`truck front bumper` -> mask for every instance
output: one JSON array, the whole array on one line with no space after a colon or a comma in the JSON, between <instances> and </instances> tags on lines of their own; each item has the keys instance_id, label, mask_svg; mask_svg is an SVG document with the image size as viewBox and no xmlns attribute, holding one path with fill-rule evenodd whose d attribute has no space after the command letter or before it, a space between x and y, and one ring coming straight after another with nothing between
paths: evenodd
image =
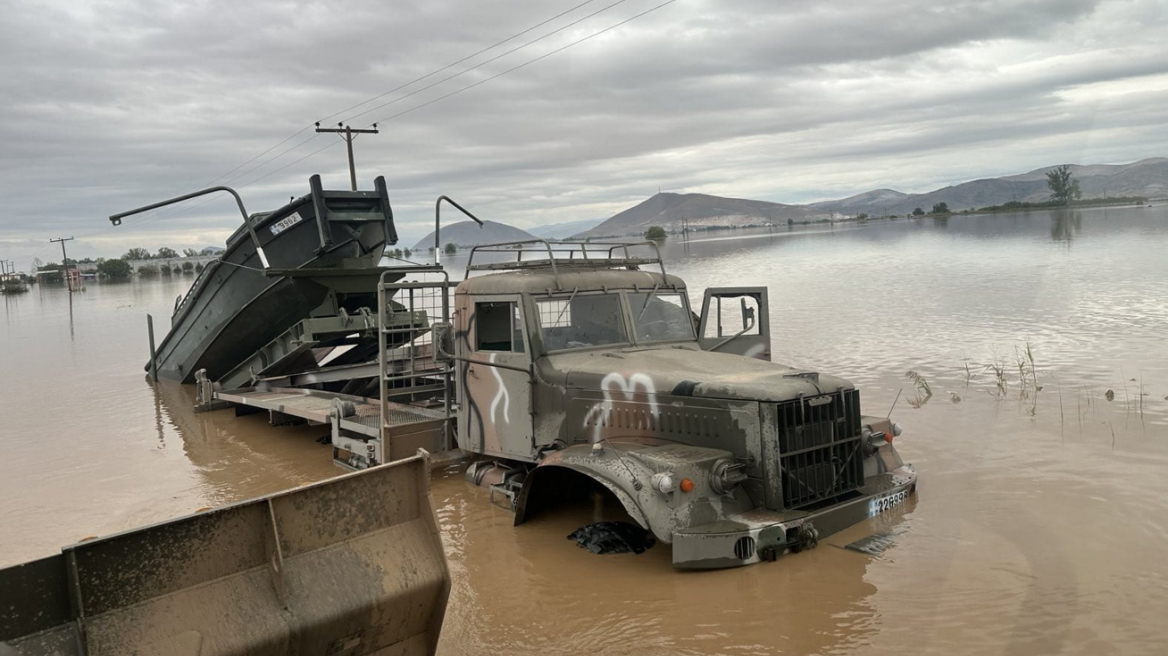
<instances>
[{"instance_id":1,"label":"truck front bumper","mask_svg":"<svg viewBox=\"0 0 1168 656\"><path fill-rule=\"evenodd\" d=\"M747 565L816 546L818 540L900 505L915 493L917 474L910 464L892 471L868 478L857 496L826 507L810 511L783 511L753 510L714 522L673 532L672 561L676 569L715 569Z\"/></svg>"}]
</instances>

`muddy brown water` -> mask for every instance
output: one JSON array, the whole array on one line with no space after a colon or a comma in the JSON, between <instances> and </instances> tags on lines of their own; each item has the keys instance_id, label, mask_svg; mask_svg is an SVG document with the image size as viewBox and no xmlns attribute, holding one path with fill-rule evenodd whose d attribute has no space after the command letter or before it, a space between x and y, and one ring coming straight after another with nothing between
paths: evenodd
<instances>
[{"instance_id":1,"label":"muddy brown water","mask_svg":"<svg viewBox=\"0 0 1168 656\"><path fill-rule=\"evenodd\" d=\"M892 416L906 427L898 448L922 472L918 496L904 507L833 537L814 551L742 569L684 573L671 570L668 549L659 545L642 555L592 556L565 538L582 524L613 515L586 505L543 515L520 527L454 470L437 471L432 490L454 579L440 653L610 654L1168 653L1168 334L1168 209L1159 207L870 223L863 225L711 233L666 243L667 265L688 280L696 300L706 285L770 285L774 359L847 376L859 384L867 413L884 415L901 392ZM324 428L269 428L262 415L193 414L189 388L144 383L145 313L152 312L161 324L191 278L94 285L73 297L52 286L0 300L0 566L32 559L85 536L104 534L335 475L328 448L315 442ZM877 558L839 548L877 529L896 532L894 546ZM1037 377L1018 372L1029 343ZM931 397L904 375L910 370L925 378Z\"/></svg>"}]
</instances>

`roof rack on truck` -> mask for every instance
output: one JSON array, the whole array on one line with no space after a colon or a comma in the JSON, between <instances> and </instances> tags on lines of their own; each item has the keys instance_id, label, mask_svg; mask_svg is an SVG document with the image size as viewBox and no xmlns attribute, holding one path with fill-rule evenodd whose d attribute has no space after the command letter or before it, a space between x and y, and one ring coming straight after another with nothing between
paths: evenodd
<instances>
[{"instance_id":1,"label":"roof rack on truck","mask_svg":"<svg viewBox=\"0 0 1168 656\"><path fill-rule=\"evenodd\" d=\"M558 283L558 272L560 268L582 267L637 270L642 266L659 266L662 274L666 275L664 263L657 243L652 241L626 242L569 241L534 239L472 246L467 262L465 277L469 277L471 271L513 271L529 269L550 268ZM515 261L506 260L474 264L475 255L484 253L502 253L515 255ZM647 248L652 250L652 255L640 256L632 254L630 249ZM525 254L539 256L532 259L524 259Z\"/></svg>"}]
</instances>

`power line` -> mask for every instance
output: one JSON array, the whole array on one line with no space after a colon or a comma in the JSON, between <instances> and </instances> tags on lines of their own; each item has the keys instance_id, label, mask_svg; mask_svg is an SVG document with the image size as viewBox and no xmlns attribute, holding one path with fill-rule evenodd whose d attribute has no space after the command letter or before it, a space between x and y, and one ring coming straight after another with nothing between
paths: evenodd
<instances>
[{"instance_id":1,"label":"power line","mask_svg":"<svg viewBox=\"0 0 1168 656\"><path fill-rule=\"evenodd\" d=\"M372 123L371 127L436 103L487 83L508 74L526 67L585 42L677 2L677 0L667 0L621 21L576 40L484 79L460 88ZM620 0L614 3L570 24L556 30L546 35L479 64L424 88L410 93L403 97L353 116L352 119L380 108L407 98L493 61L563 30L628 0ZM268 172L239 187L241 189L252 185L339 144L341 142L332 142L293 161L277 169ZM132 226L141 225L150 221L187 212L204 204L210 200L176 210L166 215L147 217ZM312 138L304 141L263 163L231 179L237 179L294 150L316 137L315 133ZM455 65L460 62L454 63L395 89L399 89L431 76ZM303 129L265 152L269 152L304 131ZM514 36L476 53L480 54L514 38ZM587 4L586 2L556 16L561 16ZM366 101L347 109L352 109L371 101ZM535 27L515 35L517 36L530 31ZM461 60L459 62L472 58L474 54ZM392 93L393 89L379 97ZM540 23L545 24L556 17ZM333 116L349 110L343 110Z\"/></svg>"},{"instance_id":2,"label":"power line","mask_svg":"<svg viewBox=\"0 0 1168 656\"><path fill-rule=\"evenodd\" d=\"M62 256L62 271L68 290L72 295L74 286L70 278L69 273L68 258L67 258L65 242L73 240L75 238L71 236L67 238L57 238L48 240L51 242L58 242L61 244Z\"/></svg>"},{"instance_id":3,"label":"power line","mask_svg":"<svg viewBox=\"0 0 1168 656\"><path fill-rule=\"evenodd\" d=\"M587 0L556 15L526 29L462 58L443 67L361 102L320 119L320 123L330 119L391 94L411 85L426 79L476 57L520 36L528 33L595 1L596 0ZM350 122L355 117L349 117Z\"/></svg>"},{"instance_id":4,"label":"power line","mask_svg":"<svg viewBox=\"0 0 1168 656\"><path fill-rule=\"evenodd\" d=\"M354 160L353 147L353 141L358 134L379 134L374 123L371 129L354 129L347 125L342 126L339 122L337 128L321 128L319 121L316 125L316 133L335 133L341 135L347 145L348 160L352 191L357 191L357 185Z\"/></svg>"},{"instance_id":5,"label":"power line","mask_svg":"<svg viewBox=\"0 0 1168 656\"><path fill-rule=\"evenodd\" d=\"M595 1L587 0L532 26L449 64L373 97L327 116L318 121L315 125L379 99L449 69L532 31ZM290 141L314 126L309 125L292 134L271 147L225 173L201 185L200 189L229 176ZM277 160L315 138L315 134L309 138L282 152L224 181L226 185ZM204 205L214 199L206 199L198 203L160 214L145 217L127 226L138 225L183 213ZM273 173L286 169L287 165L260 177L247 184L252 184L268 177ZM478 67L476 66L440 81L439 84ZM545 38L579 22L579 20L540 38ZM484 65L500 58L496 57L478 65ZM374 111L387 105L383 104L370 110ZM315 151L310 156L323 151L328 147ZM292 164L308 159L304 157L297 160ZM518 49L514 49L500 56L504 56ZM422 91L431 88L436 85L429 85ZM519 48L525 47L536 41L532 41ZM611 5L600 11L606 10L616 5ZM595 16L597 12L586 17ZM619 4L627 0L620 0Z\"/></svg>"},{"instance_id":6,"label":"power line","mask_svg":"<svg viewBox=\"0 0 1168 656\"><path fill-rule=\"evenodd\" d=\"M382 123L412 112L486 83L575 46L628 23L671 4L678 0L668 0L622 21L577 40L492 76L410 108L376 121L376 123Z\"/></svg>"},{"instance_id":7,"label":"power line","mask_svg":"<svg viewBox=\"0 0 1168 656\"><path fill-rule=\"evenodd\" d=\"M443 79L411 92L403 96L364 111L348 118L350 121L392 104L399 102L472 71L482 67L517 51L550 37L623 3L628 0L617 0L617 1L544 35L502 53Z\"/></svg>"},{"instance_id":8,"label":"power line","mask_svg":"<svg viewBox=\"0 0 1168 656\"><path fill-rule=\"evenodd\" d=\"M323 122L379 99L447 70L491 50L575 11L595 1L596 0L586 0L564 11L482 49L444 66L396 87L322 118L317 123ZM203 188L230 175L290 141L315 126L311 124L306 126L255 156L221 175L203 184ZM289 152L296 149L299 145L248 170L253 171Z\"/></svg>"}]
</instances>

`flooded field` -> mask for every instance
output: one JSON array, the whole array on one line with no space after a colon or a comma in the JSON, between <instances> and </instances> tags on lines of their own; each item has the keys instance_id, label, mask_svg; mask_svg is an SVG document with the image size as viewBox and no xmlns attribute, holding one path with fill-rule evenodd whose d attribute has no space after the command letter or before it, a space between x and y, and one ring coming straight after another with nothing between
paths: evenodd
<instances>
[{"instance_id":1,"label":"flooded field","mask_svg":"<svg viewBox=\"0 0 1168 656\"><path fill-rule=\"evenodd\" d=\"M769 285L774 360L849 377L859 385L867 414L891 415L905 427L897 448L922 473L918 496L901 509L831 538L813 551L737 570L677 573L661 545L642 555L593 556L565 538L595 516L590 506L538 517L521 527L455 470L436 472L433 492L455 581L439 653L600 654L1165 653L1168 633L1168 392L1168 207L923 219L701 234L686 243L674 237L664 247L669 270L686 278L696 302L707 285ZM191 277L90 286L71 298L63 288L43 287L19 297L0 297L0 566L53 552L63 544L336 475L328 447L316 442L326 428L269 428L263 415L193 414L191 388L145 383L147 311L163 326ZM895 545L878 558L838 548L876 528L896 532Z\"/></svg>"}]
</instances>

